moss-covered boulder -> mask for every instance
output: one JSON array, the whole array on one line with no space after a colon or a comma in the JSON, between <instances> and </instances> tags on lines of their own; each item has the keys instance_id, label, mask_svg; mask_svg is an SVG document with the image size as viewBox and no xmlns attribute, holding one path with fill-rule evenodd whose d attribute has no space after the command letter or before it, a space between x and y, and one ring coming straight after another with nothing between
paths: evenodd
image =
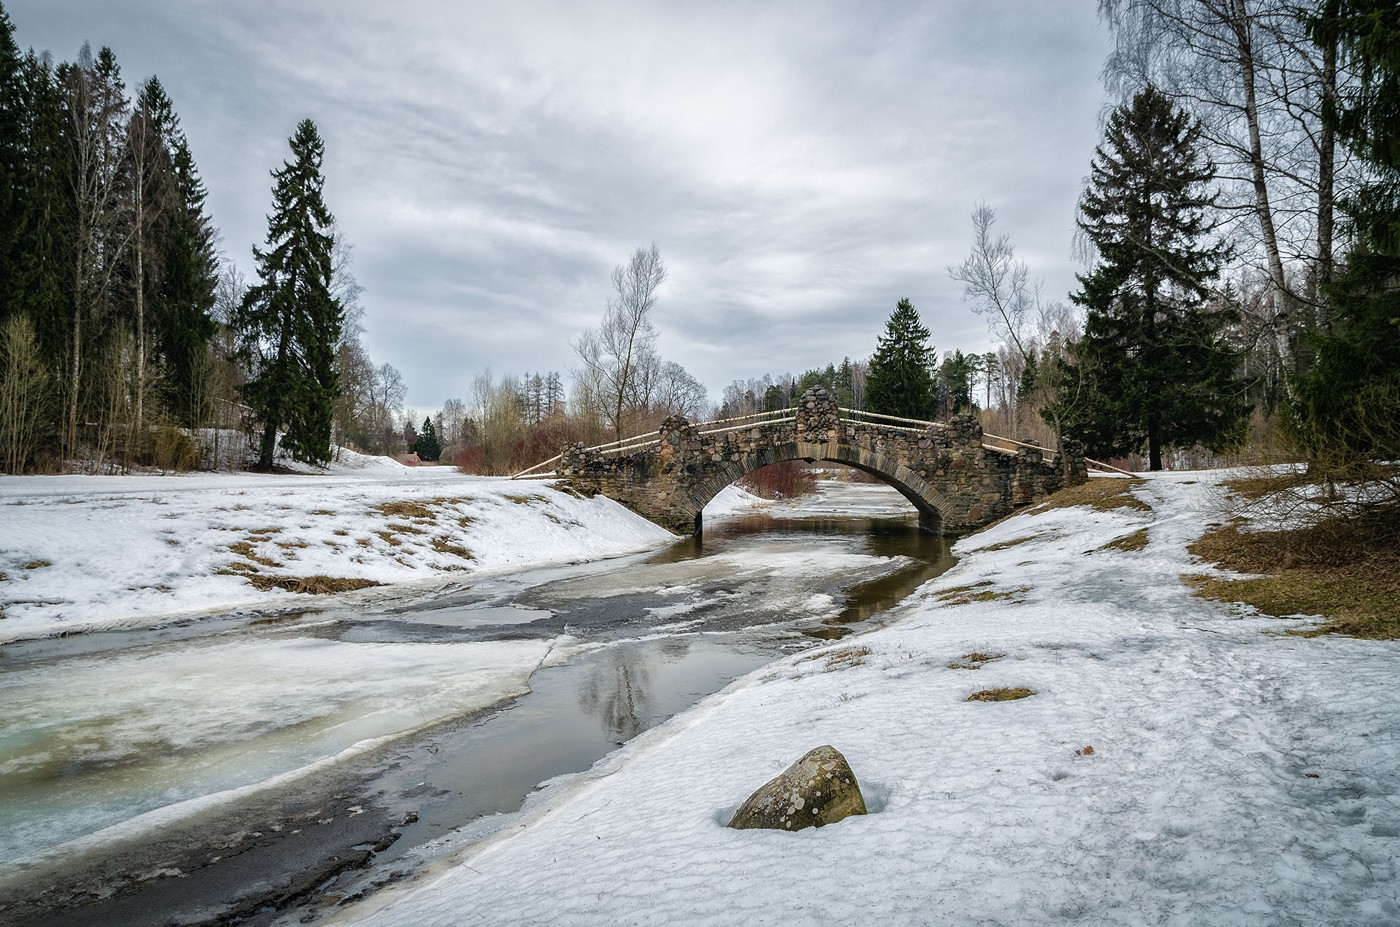
<instances>
[{"instance_id":1,"label":"moss-covered boulder","mask_svg":"<svg viewBox=\"0 0 1400 927\"><path fill-rule=\"evenodd\" d=\"M733 815L727 826L738 829L766 828L792 831L834 823L851 815L868 813L860 787L844 756L831 745L823 745L811 750L781 774L755 791Z\"/></svg>"}]
</instances>

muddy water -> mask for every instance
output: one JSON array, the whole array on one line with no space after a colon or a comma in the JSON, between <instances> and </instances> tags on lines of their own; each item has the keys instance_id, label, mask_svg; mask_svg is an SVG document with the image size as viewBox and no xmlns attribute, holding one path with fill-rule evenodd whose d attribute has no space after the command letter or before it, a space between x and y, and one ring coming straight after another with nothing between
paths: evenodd
<instances>
[{"instance_id":1,"label":"muddy water","mask_svg":"<svg viewBox=\"0 0 1400 927\"><path fill-rule=\"evenodd\" d=\"M258 899L268 883L304 899L285 923L313 920L339 898L358 891L429 842L484 816L513 811L544 780L583 770L623 743L778 655L855 631L951 564L947 542L919 532L913 510L884 486L826 486L818 499L769 515L708 521L705 535L645 556L499 577L377 613L322 612L251 624L235 621L8 648L1 657L11 681L81 688L83 672L119 682L124 672L165 665L170 689L202 658L213 677L224 669L224 651L288 660L288 678L311 671L316 691L282 683L307 717L291 727L244 705L208 703L226 719L164 757L165 731L189 727L190 717L178 689L157 700L129 697L120 718L74 715L72 725L106 724L132 739L104 745L120 777L54 756L24 783L25 805L8 809L30 829L42 830L49 811L67 823L160 808L168 794L183 797L257 782L276 771L264 768L267 743L286 741L296 763L336 755L338 743L434 716L435 722L381 750L333 761L312 778L220 811L218 820L186 819L176 835L134 842L32 875L58 889L24 909L34 923L274 922L279 913ZM476 646L549 650L552 658L528 677L528 692L500 710L452 719L440 703L450 680L441 655L419 666L422 645L470 654ZM60 716L47 725L44 735L81 746L92 739L85 730L68 733ZM301 879L282 884L294 842ZM185 913L195 883L203 896L197 914ZM334 876L349 861L369 874ZM321 692L335 710L314 711ZM117 851L126 872L112 876ZM114 887L113 899L86 904ZM333 661L349 657L339 676Z\"/></svg>"}]
</instances>

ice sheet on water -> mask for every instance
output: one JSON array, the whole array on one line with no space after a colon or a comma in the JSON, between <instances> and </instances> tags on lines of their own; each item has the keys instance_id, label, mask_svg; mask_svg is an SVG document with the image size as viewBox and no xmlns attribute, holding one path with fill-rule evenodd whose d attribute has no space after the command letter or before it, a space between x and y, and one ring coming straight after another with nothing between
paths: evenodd
<instances>
[{"instance_id":1,"label":"ice sheet on water","mask_svg":"<svg viewBox=\"0 0 1400 927\"><path fill-rule=\"evenodd\" d=\"M522 691L530 673L550 649L550 641L455 643L349 643L306 636L255 640L215 638L22 667L0 675L0 795L0 861L10 861L166 805L269 779L374 739L403 732L485 706Z\"/></svg>"}]
</instances>

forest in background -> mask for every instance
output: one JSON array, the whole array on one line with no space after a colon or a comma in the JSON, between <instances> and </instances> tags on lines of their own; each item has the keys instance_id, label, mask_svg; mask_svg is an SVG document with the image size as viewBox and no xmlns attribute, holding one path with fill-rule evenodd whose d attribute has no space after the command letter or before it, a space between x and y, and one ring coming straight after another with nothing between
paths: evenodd
<instances>
[{"instance_id":1,"label":"forest in background","mask_svg":"<svg viewBox=\"0 0 1400 927\"><path fill-rule=\"evenodd\" d=\"M596 443L652 429L669 414L696 420L783 408L810 385L824 385L847 407L939 420L967 411L981 416L986 431L1053 446L1067 436L1128 465L1177 466L1299 456L1343 471L1398 456L1394 290L1396 10L1375 0L1319 0L1306 10L1274 0L1101 0L1100 11L1115 44L1104 71L1109 100L1103 142L1093 156L1073 244L1087 269L1067 301L1046 295L985 203L972 210L970 251L943 270L962 286L967 307L987 318L995 351L936 350L914 307L899 301L871 358L821 358L800 375L771 372L732 381L715 400L679 363L659 357L652 314L667 274L658 246L642 247L614 271L604 316L573 343L576 365L565 373L477 374L465 395L427 413L405 408L403 374L373 362L361 339L362 293L351 271L352 252L326 207L274 188L274 207L321 210L316 237L297 244L325 300L319 325L302 321L290 337L315 346L321 372L286 379L312 395L305 410L273 414L254 397L279 339L253 332L252 302L272 299L283 265L267 265L251 283L222 261L203 183L165 87L152 77L130 94L108 48L61 65L16 47L13 26L0 8L0 469L11 472L243 466L278 416L310 422L331 446L455 463L472 472L509 473L550 456L568 442ZM319 197L319 140L292 137L292 158L274 178L310 166ZM315 462L331 453L319 438L291 450ZM1139 157L1147 139L1164 142L1174 161ZM1145 208L1150 214L1132 234L1167 235L1147 244L1121 233ZM292 246L273 221L264 255ZM1170 238L1170 255L1143 259ZM1177 181L1151 181L1170 166Z\"/></svg>"}]
</instances>

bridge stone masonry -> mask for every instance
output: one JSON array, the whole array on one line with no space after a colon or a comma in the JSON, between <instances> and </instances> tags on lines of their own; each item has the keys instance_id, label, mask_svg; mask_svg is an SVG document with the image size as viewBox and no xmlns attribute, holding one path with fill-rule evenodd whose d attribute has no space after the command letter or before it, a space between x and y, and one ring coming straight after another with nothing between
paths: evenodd
<instances>
[{"instance_id":1,"label":"bridge stone masonry","mask_svg":"<svg viewBox=\"0 0 1400 927\"><path fill-rule=\"evenodd\" d=\"M534 473L579 492L604 494L655 523L684 536L702 531L702 509L719 491L754 470L779 461L836 462L870 473L897 489L919 512L921 528L935 533L959 534L988 524L1067 485L1086 482L1088 469L1081 450L1069 443L1051 461L1040 447L986 435L972 416L956 416L946 425L840 409L826 390L818 388L803 394L795 409L699 424L675 416L665 420L655 436L640 436L589 449L576 443L559 456L517 476L525 476L555 462L554 474Z\"/></svg>"}]
</instances>

